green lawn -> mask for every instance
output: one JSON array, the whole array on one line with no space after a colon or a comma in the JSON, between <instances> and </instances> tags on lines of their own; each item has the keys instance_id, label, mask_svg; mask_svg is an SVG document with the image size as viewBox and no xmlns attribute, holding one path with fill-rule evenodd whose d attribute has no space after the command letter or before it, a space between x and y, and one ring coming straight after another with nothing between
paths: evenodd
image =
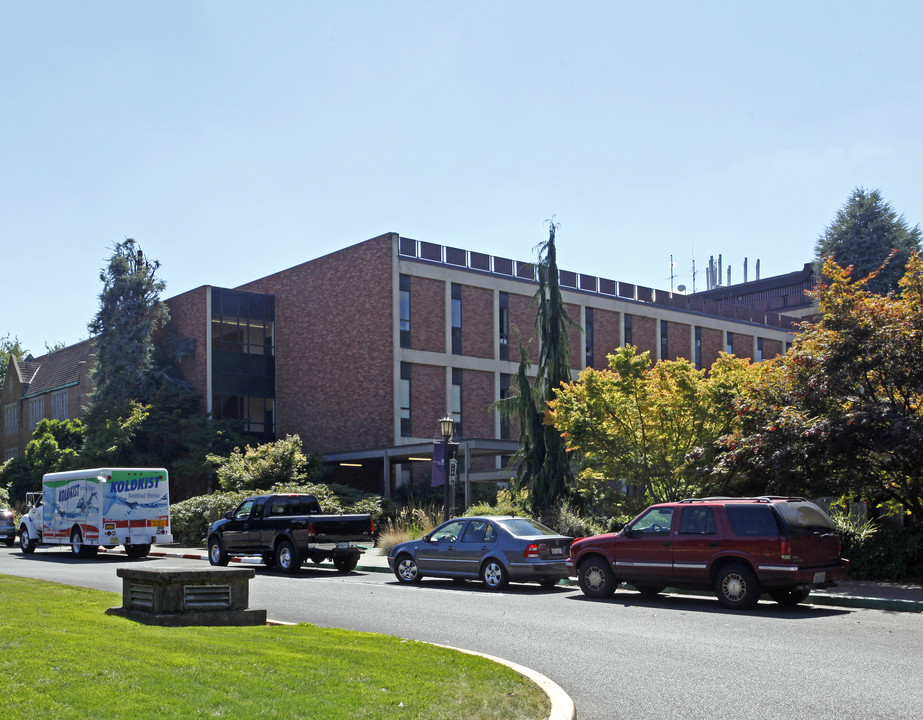
<instances>
[{"instance_id":1,"label":"green lawn","mask_svg":"<svg viewBox=\"0 0 923 720\"><path fill-rule=\"evenodd\" d=\"M547 699L538 687L511 670L479 657L382 635L321 628L309 625L244 627L168 628L149 626L104 613L108 607L121 605L121 595L10 576L0 576L0 696L11 717L45 718L74 717L105 720L161 718L308 718L322 720L365 718L423 718L546 719L550 710Z\"/></svg>"}]
</instances>

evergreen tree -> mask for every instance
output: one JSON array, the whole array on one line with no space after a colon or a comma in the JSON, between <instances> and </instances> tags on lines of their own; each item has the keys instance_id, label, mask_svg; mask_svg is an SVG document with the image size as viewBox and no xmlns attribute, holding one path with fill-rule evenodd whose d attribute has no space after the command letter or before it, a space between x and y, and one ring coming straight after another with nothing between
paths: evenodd
<instances>
[{"instance_id":1,"label":"evergreen tree","mask_svg":"<svg viewBox=\"0 0 923 720\"><path fill-rule=\"evenodd\" d=\"M822 277L824 261L832 255L839 267L853 266L853 277L864 278L876 272L866 287L870 292L882 295L898 291L898 284L911 253L920 251L921 235L919 225L909 229L903 215L898 216L890 204L884 201L879 191L856 188L842 208L838 211L834 220L818 238L815 247L815 274Z\"/></svg>"},{"instance_id":2,"label":"evergreen tree","mask_svg":"<svg viewBox=\"0 0 923 720\"><path fill-rule=\"evenodd\" d=\"M95 386L91 408L103 405L124 406L128 401L147 402L151 400L155 391L152 372L153 364L153 333L169 319L168 309L159 296L166 285L156 275L160 262L148 260L135 241L130 238L116 245L107 267L99 274L104 286L100 296L100 307L94 319L89 325L90 332L95 336L97 356L93 379Z\"/></svg>"},{"instance_id":3,"label":"evergreen tree","mask_svg":"<svg viewBox=\"0 0 923 720\"><path fill-rule=\"evenodd\" d=\"M570 382L568 326L573 323L567 314L560 288L556 257L555 237L556 225L551 221L548 240L539 247L538 279L539 287L533 299L536 310L535 330L539 344L539 360L535 380L530 384L528 377L529 363L526 359L526 348L520 343L520 362L517 378L518 394L506 408L513 408L519 422L520 447L517 454L519 462L517 473L519 486L530 486L530 500L533 512L541 516L569 495L573 477L565 444L560 434L547 419L548 402L554 399L554 392L561 384Z\"/></svg>"}]
</instances>

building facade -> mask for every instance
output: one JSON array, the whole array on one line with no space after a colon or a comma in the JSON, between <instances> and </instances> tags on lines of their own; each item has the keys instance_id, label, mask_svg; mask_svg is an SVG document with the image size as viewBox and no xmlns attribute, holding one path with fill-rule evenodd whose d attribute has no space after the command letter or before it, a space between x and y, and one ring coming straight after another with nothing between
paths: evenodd
<instances>
[{"instance_id":1,"label":"building facade","mask_svg":"<svg viewBox=\"0 0 923 720\"><path fill-rule=\"evenodd\" d=\"M515 381L522 346L532 364L539 354L533 335L537 281L535 264L415 240L388 233L231 289L205 285L167 300L174 332L196 342L196 353L182 362L183 376L203 398L203 410L214 417L243 419L246 430L261 440L300 435L307 452L323 454L334 481L390 496L419 467L428 474L441 416L453 415L466 490L475 482L508 480L507 460L517 449L517 429L496 411L495 401L507 397ZM560 270L560 282L567 310L575 324L569 332L573 376L586 367L607 368L607 355L627 343L650 353L652 360L684 358L707 369L722 351L758 360L786 352L796 318L707 297L675 294L595 276ZM4 402L23 408L22 383L4 390Z\"/></svg>"}]
</instances>

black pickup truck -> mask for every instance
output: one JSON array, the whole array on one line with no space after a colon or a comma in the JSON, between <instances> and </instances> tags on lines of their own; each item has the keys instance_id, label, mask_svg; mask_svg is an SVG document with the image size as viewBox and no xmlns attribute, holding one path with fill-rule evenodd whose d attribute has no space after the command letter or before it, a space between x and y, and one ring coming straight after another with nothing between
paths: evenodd
<instances>
[{"instance_id":1,"label":"black pickup truck","mask_svg":"<svg viewBox=\"0 0 923 720\"><path fill-rule=\"evenodd\" d=\"M367 514L334 515L322 514L319 503L313 495L281 494L253 496L246 499L235 509L211 525L207 538L208 555L211 565L226 566L231 556L259 555L268 567L274 567L286 573L295 573L307 559L317 563L330 559L339 572L349 572L356 568L361 552L358 542L372 543L374 530L372 518Z\"/></svg>"}]
</instances>

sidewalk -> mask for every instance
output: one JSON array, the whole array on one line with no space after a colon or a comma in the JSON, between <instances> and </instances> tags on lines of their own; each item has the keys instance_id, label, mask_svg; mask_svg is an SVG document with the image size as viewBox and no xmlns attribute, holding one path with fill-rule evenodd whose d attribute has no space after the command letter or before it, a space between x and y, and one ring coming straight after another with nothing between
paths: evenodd
<instances>
[{"instance_id":1,"label":"sidewalk","mask_svg":"<svg viewBox=\"0 0 923 720\"><path fill-rule=\"evenodd\" d=\"M832 588L812 591L807 604L923 613L923 585L911 583L879 583L875 582L847 580ZM200 559L207 562L207 554L204 548L173 545L157 545L151 552L151 556L172 557L179 557L187 559ZM379 554L375 548L364 551L356 571L390 573L386 557ZM253 557L235 558L231 561L247 564L261 564L259 558ZM566 584L576 584L572 579Z\"/></svg>"}]
</instances>

